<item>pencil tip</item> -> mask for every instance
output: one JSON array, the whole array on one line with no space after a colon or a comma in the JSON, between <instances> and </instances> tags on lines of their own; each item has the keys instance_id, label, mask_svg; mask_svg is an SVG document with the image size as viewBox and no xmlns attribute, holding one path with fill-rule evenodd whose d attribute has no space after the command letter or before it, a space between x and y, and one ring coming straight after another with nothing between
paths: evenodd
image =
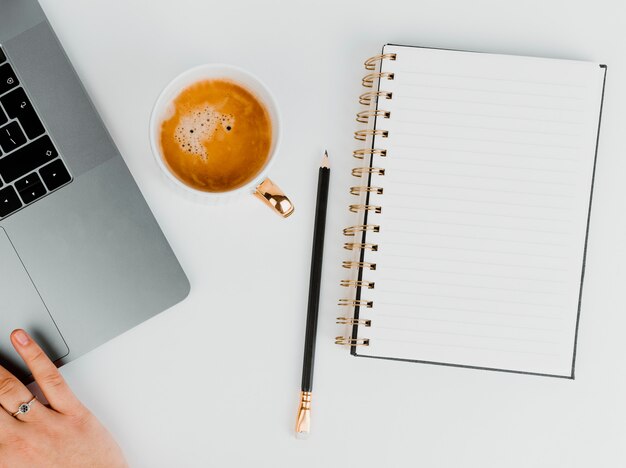
<instances>
[{"instance_id":1,"label":"pencil tip","mask_svg":"<svg viewBox=\"0 0 626 468\"><path fill-rule=\"evenodd\" d=\"M330 168L328 152L326 150L325 153L322 159L321 167L324 168Z\"/></svg>"}]
</instances>

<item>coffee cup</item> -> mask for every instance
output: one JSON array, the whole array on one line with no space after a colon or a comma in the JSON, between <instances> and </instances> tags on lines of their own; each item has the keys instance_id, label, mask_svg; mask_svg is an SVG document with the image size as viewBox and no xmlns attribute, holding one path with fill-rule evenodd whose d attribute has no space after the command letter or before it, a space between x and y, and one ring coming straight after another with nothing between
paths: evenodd
<instances>
[{"instance_id":1,"label":"coffee cup","mask_svg":"<svg viewBox=\"0 0 626 468\"><path fill-rule=\"evenodd\" d=\"M267 177L277 157L281 139L282 130L279 112L274 97L265 85L254 75L237 67L221 64L210 64L196 67L184 72L172 80L160 94L154 106L150 121L150 141L155 160L167 179L180 190L192 195L195 199L212 204L229 201L239 198L247 194L253 194L280 215L286 218L294 212L293 204L277 185ZM244 182L235 187L222 187L217 190L193 183L176 167L164 152L163 135L165 124L177 112L175 108L178 97L193 86L222 82L227 86L232 83L232 88L246 96L249 92L265 110L271 135L262 151L266 151L265 159L250 177ZM235 132L224 136L232 130L230 125L244 127L246 116L216 114L210 106L205 106L192 115L195 120L182 130L176 127L177 151L185 157L212 157L212 155L196 154L204 152L203 142L198 139L198 128L192 125L203 125L202 130L206 136L223 132L212 144L212 148L225 149L218 146L229 138L235 138ZM194 161L195 167L202 167L205 176L212 170L219 171L219 167L212 169L202 162ZM238 135L240 147L245 148L247 133L242 133L243 137ZM179 127L184 120L177 120ZM196 134L192 135L195 127ZM243 168L249 167L244 163ZM241 154L245 158L245 152Z\"/></svg>"}]
</instances>

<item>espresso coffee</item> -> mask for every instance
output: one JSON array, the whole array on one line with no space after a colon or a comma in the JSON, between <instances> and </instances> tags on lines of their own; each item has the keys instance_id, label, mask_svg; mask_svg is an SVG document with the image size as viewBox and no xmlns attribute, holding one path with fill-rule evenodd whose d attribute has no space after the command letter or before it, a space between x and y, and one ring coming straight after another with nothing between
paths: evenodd
<instances>
[{"instance_id":1,"label":"espresso coffee","mask_svg":"<svg viewBox=\"0 0 626 468\"><path fill-rule=\"evenodd\" d=\"M191 188L207 192L227 192L246 185L262 170L269 159L272 141L272 123L267 109L252 92L235 82L225 79L212 79L197 82L181 91L172 103L170 114L166 116L161 125L160 144L164 161L175 176Z\"/></svg>"}]
</instances>

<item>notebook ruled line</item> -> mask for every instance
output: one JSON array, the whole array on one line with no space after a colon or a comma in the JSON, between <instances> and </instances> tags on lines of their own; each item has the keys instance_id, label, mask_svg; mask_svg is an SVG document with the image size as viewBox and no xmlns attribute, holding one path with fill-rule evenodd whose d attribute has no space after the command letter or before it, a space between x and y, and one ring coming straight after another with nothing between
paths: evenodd
<instances>
[{"instance_id":1,"label":"notebook ruled line","mask_svg":"<svg viewBox=\"0 0 626 468\"><path fill-rule=\"evenodd\" d=\"M436 232L411 231L405 233L413 235L419 235L439 237L458 238L462 239L490 241L512 243L522 244L527 245L548 246L551 248L567 248L567 246L562 243L550 242L541 242L515 239L478 236L469 236L465 235ZM413 244L406 242L388 241L384 244L389 245L408 246ZM402 231L395 230L396 233L401 233Z\"/></svg>"},{"instance_id":2,"label":"notebook ruled line","mask_svg":"<svg viewBox=\"0 0 626 468\"><path fill-rule=\"evenodd\" d=\"M521 314L505 312L507 313L472 309L460 308L413 304L405 304L381 301L376 302L379 306L406 307L413 309L420 308L426 311L429 309L446 310L457 312L467 312L483 314L496 315L507 317L511 316L516 317L562 321L564 317L552 315L525 313ZM395 314L384 313L379 310L376 314L379 316L389 315L392 316ZM417 316L410 315L412 316L396 315L401 318L411 318ZM423 318L425 320L441 320L439 319Z\"/></svg>"},{"instance_id":3,"label":"notebook ruled line","mask_svg":"<svg viewBox=\"0 0 626 468\"><path fill-rule=\"evenodd\" d=\"M574 125L579 126L585 123L582 121L572 121L557 119L526 118L522 117L498 114L486 114L451 111L446 111L439 109L428 109L422 108L418 109L398 106L395 111L422 113L431 113L462 116L480 117L498 119L527 121L532 122L555 123L566 125Z\"/></svg>"},{"instance_id":4,"label":"notebook ruled line","mask_svg":"<svg viewBox=\"0 0 626 468\"><path fill-rule=\"evenodd\" d=\"M453 226L477 227L491 229L499 229L504 231L527 232L532 232L548 234L568 234L568 231L559 231L540 229L532 229L520 227L510 227L492 224L459 223L450 221L438 221L427 219L417 219L405 218L386 216L385 219L412 223L433 224L439 224ZM383 229L388 232L403 232L392 228L387 224Z\"/></svg>"},{"instance_id":5,"label":"notebook ruled line","mask_svg":"<svg viewBox=\"0 0 626 468\"><path fill-rule=\"evenodd\" d=\"M527 281L543 283L549 283L566 284L567 282L563 280L538 278L518 276L511 276L499 274L498 275L472 272L461 272L455 271L420 268L411 267L411 270L415 272L438 273L449 275L473 277L484 277L502 279L506 280ZM389 283L411 281L401 278L387 277L381 273L380 280Z\"/></svg>"},{"instance_id":6,"label":"notebook ruled line","mask_svg":"<svg viewBox=\"0 0 626 468\"><path fill-rule=\"evenodd\" d=\"M426 195L420 195L409 197L415 199L415 198L432 200L437 200L458 201L471 203L486 204L504 206L511 206L529 208L538 208L562 211L571 209L570 207L530 204L508 202L487 200L481 200L453 197L446 197ZM413 206L393 205L392 207L401 209L410 208Z\"/></svg>"},{"instance_id":7,"label":"notebook ruled line","mask_svg":"<svg viewBox=\"0 0 626 468\"><path fill-rule=\"evenodd\" d=\"M450 262L465 263L475 265L482 265L501 266L519 268L525 268L552 271L567 271L567 268L551 267L532 265L528 265L499 262L488 262L469 260L449 259L445 259L434 257L421 256L397 255L398 258L407 258L419 260L426 260ZM393 265L393 269L412 270L413 267L408 267L400 265Z\"/></svg>"},{"instance_id":8,"label":"notebook ruled line","mask_svg":"<svg viewBox=\"0 0 626 468\"><path fill-rule=\"evenodd\" d=\"M424 162L444 164L461 165L481 167L501 168L506 169L523 170L537 172L550 172L563 174L568 173L573 174L578 172L578 171L567 169L532 168L512 165L497 165L497 164L457 161L447 161L427 159L422 158L393 155L394 160L403 160L420 162Z\"/></svg>"},{"instance_id":9,"label":"notebook ruled line","mask_svg":"<svg viewBox=\"0 0 626 468\"><path fill-rule=\"evenodd\" d=\"M505 336L500 337L491 335L472 334L437 331L433 330L423 329L423 330L411 328L404 328L384 326L379 326L376 328L382 329L393 330L414 333L433 334L437 335L456 336L476 338L483 338L499 340L542 343L545 344L558 344L558 342L552 341Z\"/></svg>"},{"instance_id":10,"label":"notebook ruled line","mask_svg":"<svg viewBox=\"0 0 626 468\"><path fill-rule=\"evenodd\" d=\"M441 76L466 79L473 79L489 81L532 84L560 87L570 87L582 89L587 87L583 85L570 84L558 82L549 82L524 80L505 78L496 78L488 76L457 74L436 73L403 69L398 69L396 73L432 76Z\"/></svg>"},{"instance_id":11,"label":"notebook ruled line","mask_svg":"<svg viewBox=\"0 0 626 468\"><path fill-rule=\"evenodd\" d=\"M453 295L446 295L420 292L419 295L429 297L437 297L451 299L456 299L474 301L479 301L496 303L501 304L507 304L526 305L558 309L562 310L564 307L558 305L524 301L517 301L497 299L492 299L480 297L463 296ZM415 295L415 292L411 291L392 291L393 294Z\"/></svg>"},{"instance_id":12,"label":"notebook ruled line","mask_svg":"<svg viewBox=\"0 0 626 468\"><path fill-rule=\"evenodd\" d=\"M440 347L449 347L480 350L487 351L494 351L514 353L529 354L548 356L556 356L556 353L547 353L525 350L517 350L505 349L489 347L482 347L459 345L445 344L430 342L423 342L411 340L397 340L399 339L390 340L381 338L377 338L377 340L382 341L392 341L397 343L401 342L415 344Z\"/></svg>"},{"instance_id":13,"label":"notebook ruled line","mask_svg":"<svg viewBox=\"0 0 626 468\"><path fill-rule=\"evenodd\" d=\"M463 153L483 155L489 155L520 158L525 159L538 159L577 162L578 158L558 157L541 155L541 156L522 153L510 153L499 151L494 151L482 150L478 151L465 149L445 148L422 145L394 145L394 149L410 149L408 150L417 149L417 150L424 149L434 151L438 151L454 153ZM508 167L506 166L493 166L496 167Z\"/></svg>"},{"instance_id":14,"label":"notebook ruled line","mask_svg":"<svg viewBox=\"0 0 626 468\"><path fill-rule=\"evenodd\" d=\"M396 217L386 217L385 220L391 220L407 222L414 222L428 224L454 225L458 226L477 227L491 228L519 232L533 232L538 233L561 234L567 234L569 231L542 230L517 227L508 227L497 225L492 225L469 223L449 222L419 219L415 219ZM394 232L393 228L384 227L383 230L390 232Z\"/></svg>"},{"instance_id":15,"label":"notebook ruled line","mask_svg":"<svg viewBox=\"0 0 626 468\"><path fill-rule=\"evenodd\" d=\"M403 174L419 174L440 175L464 178L489 180L519 182L524 182L536 184L542 184L552 186L556 185L563 186L576 187L576 184L567 182L549 181L542 181L534 179L514 178L497 176L491 177L480 175L456 173L452 172L433 171L417 169L411 169L403 168L401 172ZM394 173L387 170L386 175L390 176ZM403 182L409 182L408 180Z\"/></svg>"},{"instance_id":16,"label":"notebook ruled line","mask_svg":"<svg viewBox=\"0 0 626 468\"><path fill-rule=\"evenodd\" d=\"M485 130L493 130L506 132L528 134L543 135L566 136L579 136L574 133L550 132L545 132L533 130L524 130L511 128L493 127L484 126L464 125L444 123L427 122L408 119L399 119L394 116L394 122L408 124L456 128L463 128Z\"/></svg>"},{"instance_id":17,"label":"notebook ruled line","mask_svg":"<svg viewBox=\"0 0 626 468\"><path fill-rule=\"evenodd\" d=\"M552 94L519 92L489 89L471 88L465 87L449 86L433 85L418 83L411 83L403 82L399 80L397 85L399 87L437 89L445 90L466 91L480 93L485 93L489 95L520 96L544 97L551 99L559 99L577 101L584 101L585 99L579 96L560 96Z\"/></svg>"},{"instance_id":18,"label":"notebook ruled line","mask_svg":"<svg viewBox=\"0 0 626 468\"><path fill-rule=\"evenodd\" d=\"M376 317L381 319L385 318L407 320L423 321L448 323L473 326L478 327L508 328L512 329L527 330L546 332L559 332L563 330L556 328L532 327L516 325L487 323L467 321L449 320L434 318L426 318L417 316L413 316L392 314L380 314Z\"/></svg>"},{"instance_id":19,"label":"notebook ruled line","mask_svg":"<svg viewBox=\"0 0 626 468\"><path fill-rule=\"evenodd\" d=\"M442 213L461 214L469 214L473 215L503 218L519 219L541 221L572 224L572 220L570 219L548 218L542 217L536 217L517 215L509 215L498 213L480 212L468 210L455 210L435 209L416 207L410 207L412 208L407 208L403 211L422 211Z\"/></svg>"},{"instance_id":20,"label":"notebook ruled line","mask_svg":"<svg viewBox=\"0 0 626 468\"><path fill-rule=\"evenodd\" d=\"M512 288L488 286L470 284L447 282L442 282L418 280L396 278L391 280L387 279L378 281L384 281L384 284L390 284L401 283L419 285L453 286L458 287L463 287L493 290L527 293L536 293L550 295L562 295L562 291L557 292L553 290L547 290L539 291L535 289ZM384 288L385 292L394 292L394 289ZM466 275L466 277L471 277L470 275ZM480 274L475 276L481 276Z\"/></svg>"},{"instance_id":21,"label":"notebook ruled line","mask_svg":"<svg viewBox=\"0 0 626 468\"><path fill-rule=\"evenodd\" d=\"M431 98L420 96L414 96L403 94L400 99L406 99L444 102L463 103L485 105L503 107L512 108L510 107L544 110L550 110L564 112L562 111L581 113L585 111L582 109L576 109L559 107L539 106L523 105L519 104L501 103L490 102L475 100L453 99Z\"/></svg>"},{"instance_id":22,"label":"notebook ruled line","mask_svg":"<svg viewBox=\"0 0 626 468\"><path fill-rule=\"evenodd\" d=\"M540 192L535 192L511 190L497 189L476 187L457 185L435 184L431 184L420 182L409 183L396 181L395 184L401 184L403 185L408 184L414 186L421 186L443 188L448 188L462 190L492 192L522 195L529 195L542 197L546 197L567 199L571 199L573 195L567 194L559 194Z\"/></svg>"},{"instance_id":23,"label":"notebook ruled line","mask_svg":"<svg viewBox=\"0 0 626 468\"><path fill-rule=\"evenodd\" d=\"M467 288L479 290L508 291L508 292L525 293L555 296L563 296L563 292L534 290L528 289L512 288L466 284L449 282L419 281L415 281L405 280L404 282L416 285L445 286L450 286L460 288ZM406 291L386 288L383 290L388 293L406 293ZM413 294L413 291L408 293Z\"/></svg>"},{"instance_id":24,"label":"notebook ruled line","mask_svg":"<svg viewBox=\"0 0 626 468\"><path fill-rule=\"evenodd\" d=\"M439 249L460 251L475 252L508 255L514 255L528 257L549 258L559 260L563 260L569 258L566 256L561 256L541 254L533 254L525 252L506 251L489 249L468 248L464 247L443 246L432 244L415 243L411 246L418 247L422 247L435 249ZM386 256L402 256L400 255L394 255L386 252Z\"/></svg>"},{"instance_id":25,"label":"notebook ruled line","mask_svg":"<svg viewBox=\"0 0 626 468\"><path fill-rule=\"evenodd\" d=\"M577 150L581 149L577 146L558 145L554 144L530 142L526 141L497 140L478 138L455 136L457 135L442 135L426 134L414 132L405 132L397 131L389 134L389 138L398 135L411 136L425 138L435 138L449 140L455 140L472 141L486 143L492 143L505 144L529 146L533 146L551 148L558 148L572 150Z\"/></svg>"}]
</instances>

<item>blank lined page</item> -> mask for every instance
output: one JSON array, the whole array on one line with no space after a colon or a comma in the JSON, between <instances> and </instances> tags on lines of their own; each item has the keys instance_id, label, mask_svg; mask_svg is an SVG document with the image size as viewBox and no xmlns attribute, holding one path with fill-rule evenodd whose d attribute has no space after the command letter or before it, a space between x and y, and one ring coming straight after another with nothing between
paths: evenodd
<instances>
[{"instance_id":1,"label":"blank lined page","mask_svg":"<svg viewBox=\"0 0 626 468\"><path fill-rule=\"evenodd\" d=\"M359 327L359 337L370 339L370 346L359 348L357 354L393 358L573 377L573 364L592 183L604 76L604 69L596 63L393 46L386 46L384 53L397 53L396 61L384 61L381 70L394 73L394 80L381 79L380 90L392 92L392 98L380 100L378 108L390 111L389 119L377 119L376 128L389 131L387 138L376 137L374 147L387 149L387 157L374 156L373 166L384 168L386 174L372 176L371 185L383 187L383 195L371 195L369 204L382 206L382 214L369 214L368 223L380 225L380 233L368 233L366 242L379 245L377 252L366 251L365 262L376 263L376 269L363 271L363 279L375 282L375 289L363 291L362 298L374 301L372 308L361 308L360 318L371 319L371 327Z\"/></svg>"}]
</instances>

